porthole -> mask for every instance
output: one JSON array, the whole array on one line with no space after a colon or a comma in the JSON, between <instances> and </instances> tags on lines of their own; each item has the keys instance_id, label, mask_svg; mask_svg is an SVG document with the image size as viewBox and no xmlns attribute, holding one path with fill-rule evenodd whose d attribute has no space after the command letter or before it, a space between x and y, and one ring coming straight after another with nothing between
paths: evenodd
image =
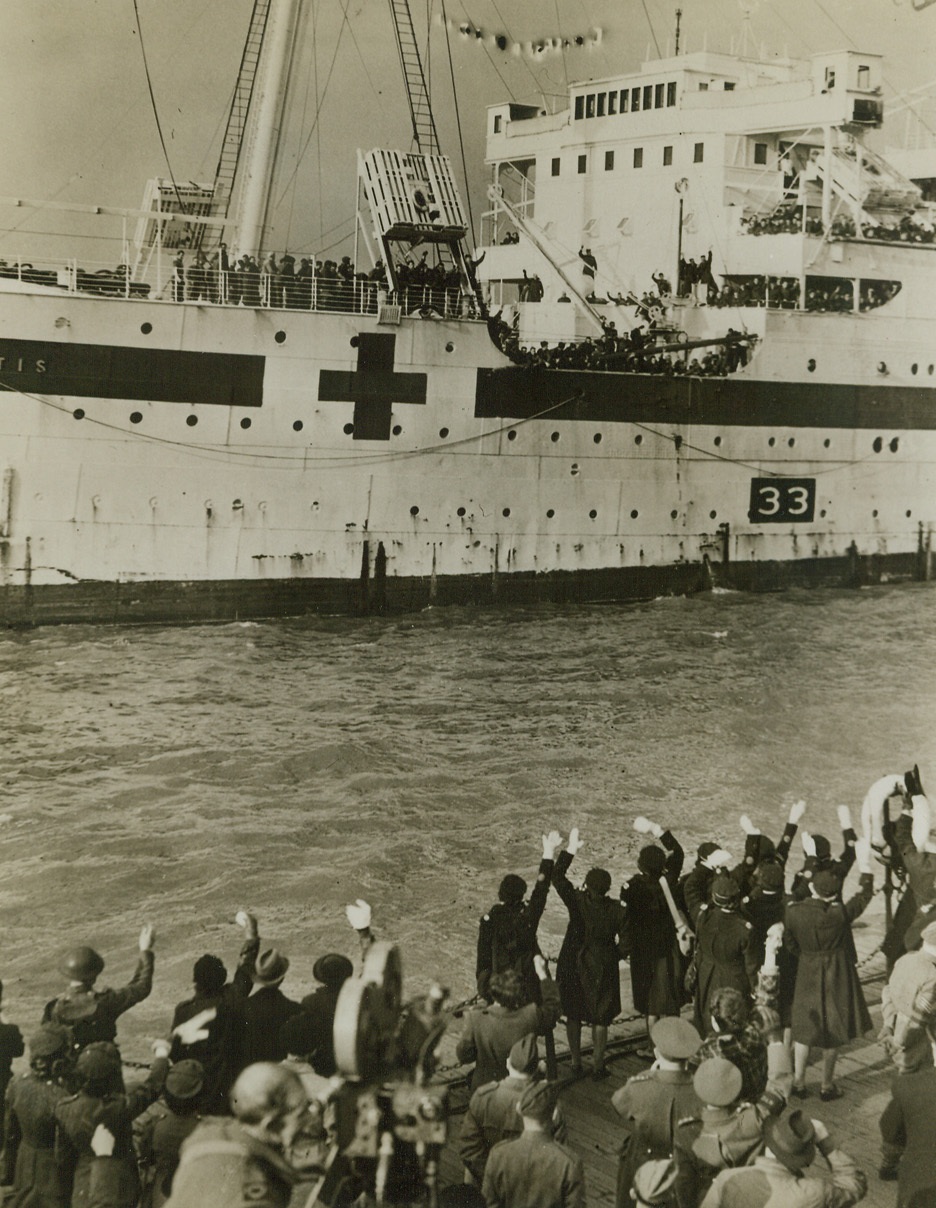
<instances>
[{"instance_id":1,"label":"porthole","mask_svg":"<svg viewBox=\"0 0 936 1208\"><path fill-rule=\"evenodd\" d=\"M596 445L601 443L603 438L601 433L595 433L593 437L593 441Z\"/></svg>"},{"instance_id":2,"label":"porthole","mask_svg":"<svg viewBox=\"0 0 936 1208\"><path fill-rule=\"evenodd\" d=\"M821 509L820 512L820 518L825 518L827 514L825 509Z\"/></svg>"},{"instance_id":3,"label":"porthole","mask_svg":"<svg viewBox=\"0 0 936 1208\"><path fill-rule=\"evenodd\" d=\"M147 335L151 333L153 329L151 322L145 322L141 324L140 330L142 334Z\"/></svg>"},{"instance_id":4,"label":"porthole","mask_svg":"<svg viewBox=\"0 0 936 1208\"><path fill-rule=\"evenodd\" d=\"M927 370L928 375L932 376L934 372L934 366L933 364L929 364Z\"/></svg>"},{"instance_id":5,"label":"porthole","mask_svg":"<svg viewBox=\"0 0 936 1208\"><path fill-rule=\"evenodd\" d=\"M637 519L639 515L638 509L632 509L630 513L631 519ZM677 512L673 511L672 515L675 519L676 513Z\"/></svg>"},{"instance_id":6,"label":"porthole","mask_svg":"<svg viewBox=\"0 0 936 1208\"><path fill-rule=\"evenodd\" d=\"M303 429L303 421L299 420L293 421L292 427L295 432L301 432Z\"/></svg>"},{"instance_id":7,"label":"porthole","mask_svg":"<svg viewBox=\"0 0 936 1208\"><path fill-rule=\"evenodd\" d=\"M679 434L675 434L673 438L674 447L677 451L681 448L683 441L683 437ZM640 443L640 439L638 437L637 443Z\"/></svg>"},{"instance_id":8,"label":"porthole","mask_svg":"<svg viewBox=\"0 0 936 1208\"><path fill-rule=\"evenodd\" d=\"M776 438L770 437L768 440L768 446L772 448L776 445Z\"/></svg>"},{"instance_id":9,"label":"porthole","mask_svg":"<svg viewBox=\"0 0 936 1208\"><path fill-rule=\"evenodd\" d=\"M873 509L872 514L872 518L877 518L879 514L878 509Z\"/></svg>"},{"instance_id":10,"label":"porthole","mask_svg":"<svg viewBox=\"0 0 936 1208\"><path fill-rule=\"evenodd\" d=\"M466 509L461 505L457 510L457 515L460 517L464 517L466 514Z\"/></svg>"},{"instance_id":11,"label":"porthole","mask_svg":"<svg viewBox=\"0 0 936 1208\"><path fill-rule=\"evenodd\" d=\"M911 365L911 372L913 375L917 375L919 366L916 362Z\"/></svg>"},{"instance_id":12,"label":"porthole","mask_svg":"<svg viewBox=\"0 0 936 1208\"><path fill-rule=\"evenodd\" d=\"M713 442L716 447L720 447L722 442L721 436L716 436Z\"/></svg>"},{"instance_id":13,"label":"porthole","mask_svg":"<svg viewBox=\"0 0 936 1208\"><path fill-rule=\"evenodd\" d=\"M825 438L823 442L823 446L826 448L830 447L831 442L829 438Z\"/></svg>"},{"instance_id":14,"label":"porthole","mask_svg":"<svg viewBox=\"0 0 936 1208\"><path fill-rule=\"evenodd\" d=\"M552 519L554 517L555 513L554 509L551 508L546 510L546 515L548 519Z\"/></svg>"},{"instance_id":15,"label":"porthole","mask_svg":"<svg viewBox=\"0 0 936 1208\"><path fill-rule=\"evenodd\" d=\"M553 431L550 438L553 443L557 443L560 439L560 433L557 431Z\"/></svg>"},{"instance_id":16,"label":"porthole","mask_svg":"<svg viewBox=\"0 0 936 1208\"><path fill-rule=\"evenodd\" d=\"M455 346L453 342L450 341L446 343L445 348L446 352L451 353L455 350Z\"/></svg>"},{"instance_id":17,"label":"porthole","mask_svg":"<svg viewBox=\"0 0 936 1208\"><path fill-rule=\"evenodd\" d=\"M717 516L717 512L715 510L711 510L709 514L710 518L714 520Z\"/></svg>"},{"instance_id":18,"label":"porthole","mask_svg":"<svg viewBox=\"0 0 936 1208\"><path fill-rule=\"evenodd\" d=\"M509 430L507 434L508 441L515 441L517 434L515 430Z\"/></svg>"},{"instance_id":19,"label":"porthole","mask_svg":"<svg viewBox=\"0 0 936 1208\"><path fill-rule=\"evenodd\" d=\"M130 423L137 424L141 422L143 417L141 412L135 411L130 414Z\"/></svg>"},{"instance_id":20,"label":"porthole","mask_svg":"<svg viewBox=\"0 0 936 1208\"><path fill-rule=\"evenodd\" d=\"M245 417L240 420L240 425L241 429L246 430L250 428L252 424L252 420L248 417Z\"/></svg>"},{"instance_id":21,"label":"porthole","mask_svg":"<svg viewBox=\"0 0 936 1208\"><path fill-rule=\"evenodd\" d=\"M889 448L892 453L897 453L899 448L899 438L893 437L889 443Z\"/></svg>"},{"instance_id":22,"label":"porthole","mask_svg":"<svg viewBox=\"0 0 936 1208\"><path fill-rule=\"evenodd\" d=\"M281 344L285 343L287 337L285 331L280 330L275 333L274 338L276 343Z\"/></svg>"},{"instance_id":23,"label":"porthole","mask_svg":"<svg viewBox=\"0 0 936 1208\"><path fill-rule=\"evenodd\" d=\"M410 509L410 515L415 516L419 514L419 507L416 505L412 505Z\"/></svg>"},{"instance_id":24,"label":"porthole","mask_svg":"<svg viewBox=\"0 0 936 1208\"><path fill-rule=\"evenodd\" d=\"M795 438L791 437L792 438L789 438L787 443L790 448L794 447L795 445Z\"/></svg>"},{"instance_id":25,"label":"porthole","mask_svg":"<svg viewBox=\"0 0 936 1208\"><path fill-rule=\"evenodd\" d=\"M807 370L811 373L815 371L816 367L816 359L810 358L807 362Z\"/></svg>"},{"instance_id":26,"label":"porthole","mask_svg":"<svg viewBox=\"0 0 936 1208\"><path fill-rule=\"evenodd\" d=\"M189 414L186 418L186 424L191 427L197 426L198 421L198 416L194 414Z\"/></svg>"},{"instance_id":27,"label":"porthole","mask_svg":"<svg viewBox=\"0 0 936 1208\"><path fill-rule=\"evenodd\" d=\"M678 509L672 509L670 515L671 519L676 520L678 516Z\"/></svg>"},{"instance_id":28,"label":"porthole","mask_svg":"<svg viewBox=\"0 0 936 1208\"><path fill-rule=\"evenodd\" d=\"M350 422L344 425L343 428L344 433L348 435L352 434L354 430L354 425Z\"/></svg>"},{"instance_id":29,"label":"porthole","mask_svg":"<svg viewBox=\"0 0 936 1208\"><path fill-rule=\"evenodd\" d=\"M912 514L912 510L911 509L907 509L905 514L907 518L910 518Z\"/></svg>"},{"instance_id":30,"label":"porthole","mask_svg":"<svg viewBox=\"0 0 936 1208\"><path fill-rule=\"evenodd\" d=\"M349 343L352 348L357 348L359 344L359 337L357 335L350 337Z\"/></svg>"},{"instance_id":31,"label":"porthole","mask_svg":"<svg viewBox=\"0 0 936 1208\"><path fill-rule=\"evenodd\" d=\"M392 429L392 433L395 437L401 435L402 431L402 427L399 425L394 425Z\"/></svg>"},{"instance_id":32,"label":"porthole","mask_svg":"<svg viewBox=\"0 0 936 1208\"><path fill-rule=\"evenodd\" d=\"M876 368L878 373L882 375L888 375L888 367L886 361L878 361Z\"/></svg>"},{"instance_id":33,"label":"porthole","mask_svg":"<svg viewBox=\"0 0 936 1208\"><path fill-rule=\"evenodd\" d=\"M883 450L883 439L879 436L874 439L872 446L874 452L879 453Z\"/></svg>"},{"instance_id":34,"label":"porthole","mask_svg":"<svg viewBox=\"0 0 936 1208\"><path fill-rule=\"evenodd\" d=\"M634 439L635 445L641 445L643 440L642 434L637 434Z\"/></svg>"},{"instance_id":35,"label":"porthole","mask_svg":"<svg viewBox=\"0 0 936 1208\"><path fill-rule=\"evenodd\" d=\"M594 508L589 511L589 517L593 520L597 518L597 512Z\"/></svg>"},{"instance_id":36,"label":"porthole","mask_svg":"<svg viewBox=\"0 0 936 1208\"><path fill-rule=\"evenodd\" d=\"M509 507L505 507L502 511L502 515L505 517L509 517L511 514L511 510Z\"/></svg>"},{"instance_id":37,"label":"porthole","mask_svg":"<svg viewBox=\"0 0 936 1208\"><path fill-rule=\"evenodd\" d=\"M72 413L74 419L79 420L83 419L85 416L85 412L83 408L75 408Z\"/></svg>"},{"instance_id":38,"label":"porthole","mask_svg":"<svg viewBox=\"0 0 936 1208\"><path fill-rule=\"evenodd\" d=\"M444 427L439 430L439 437L444 440L449 434L449 429L446 427Z\"/></svg>"}]
</instances>

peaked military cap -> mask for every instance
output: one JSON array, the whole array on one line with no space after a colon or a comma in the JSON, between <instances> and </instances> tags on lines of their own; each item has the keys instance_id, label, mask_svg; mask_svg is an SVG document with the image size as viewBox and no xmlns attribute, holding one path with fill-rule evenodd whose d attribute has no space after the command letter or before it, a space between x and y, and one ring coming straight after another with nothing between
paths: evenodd
<instances>
[{"instance_id":1,"label":"peaked military cap","mask_svg":"<svg viewBox=\"0 0 936 1208\"><path fill-rule=\"evenodd\" d=\"M742 1076L739 1068L725 1058L713 1057L702 1062L693 1078L693 1087L700 1100L705 1104L712 1106L723 1107L733 1104L740 1094L742 1087Z\"/></svg>"},{"instance_id":2,"label":"peaked military cap","mask_svg":"<svg viewBox=\"0 0 936 1208\"><path fill-rule=\"evenodd\" d=\"M535 1034L531 1032L520 1038L511 1048L508 1059L511 1066L517 1073L528 1074L534 1073L538 1066L539 1058Z\"/></svg>"},{"instance_id":3,"label":"peaked military cap","mask_svg":"<svg viewBox=\"0 0 936 1208\"><path fill-rule=\"evenodd\" d=\"M689 1021L676 1016L660 1018L650 1030L651 1042L667 1060L685 1060L695 1054L702 1042L698 1032Z\"/></svg>"}]
</instances>

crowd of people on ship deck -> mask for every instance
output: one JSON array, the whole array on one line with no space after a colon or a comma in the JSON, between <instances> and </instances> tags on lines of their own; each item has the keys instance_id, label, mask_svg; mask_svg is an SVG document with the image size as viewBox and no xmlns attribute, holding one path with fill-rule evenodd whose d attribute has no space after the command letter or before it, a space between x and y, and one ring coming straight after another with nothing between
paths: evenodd
<instances>
[{"instance_id":1,"label":"crowd of people on ship deck","mask_svg":"<svg viewBox=\"0 0 936 1208\"><path fill-rule=\"evenodd\" d=\"M382 945L387 982L355 975L354 961L377 953L370 906L360 898L346 908L358 951L322 954L313 965L314 988L304 996L282 990L291 962L281 949L263 942L255 915L237 912L242 941L233 978L219 955L203 954L193 963L191 993L176 1005L147 1076L126 1087L117 1033L121 1018L151 994L155 965L153 929L142 927L134 975L119 990L101 987L105 960L90 946L76 947L60 961L61 984L28 1036L28 1070L11 1073L25 1046L16 1024L0 1023L0 1078L5 1090L2 1180L18 1208L231 1208L312 1204L326 1187L325 1203L474 1204L495 1208L584 1208L591 1158L570 1145L561 1092L588 1073L597 1097L617 1058L609 1048L609 1028L622 1014L620 963L627 960L633 1007L646 1029L636 1058L648 1064L610 1096L618 1124L597 1123L620 1153L616 1204L672 1208L844 1208L866 1195L868 1153L857 1160L847 1139L831 1137L821 1107L848 1094L835 1076L838 1051L871 1030L851 927L874 894L875 866L905 888L882 946L889 964L879 1039L894 1069L893 1091L880 1119L882 1147L877 1179L896 1182L900 1208L924 1208L936 1202L936 1166L931 1155L936 1106L936 857L929 804L917 769L877 780L863 801L860 839L847 806L838 806L841 852L823 834L802 830L803 865L790 877L787 868L807 804L793 803L776 844L743 814L744 854L736 861L716 838L702 843L688 872L677 835L649 817L635 817L636 869L614 894L612 874L600 865L572 878L587 840L577 828L545 835L533 890L516 872L502 877L496 901L480 918L475 961L477 994L463 1015L455 1054L471 1071L468 1109L451 1134L464 1167L464 1182L439 1189L434 1167L419 1171L418 1129L399 1084L391 1088L406 1160L392 1168L393 1133L369 1148L366 1120L380 1110L364 1079L375 1041L348 1041L348 1013L378 1028L396 1001L389 944ZM414 1053L420 1083L432 1077L442 996L437 991L392 1016L395 1051ZM568 919L553 978L536 936L552 888ZM563 1016L568 1047L560 1076L553 1029ZM809 1057L821 1052L819 1084L810 1076ZM586 1072L584 1030L593 1042ZM843 892L854 865L859 884Z\"/></svg>"},{"instance_id":2,"label":"crowd of people on ship deck","mask_svg":"<svg viewBox=\"0 0 936 1208\"><path fill-rule=\"evenodd\" d=\"M769 214L748 216L741 219L741 232L753 235L765 235L786 233L822 236L825 232L822 220L818 215L807 213L804 221L802 207L791 203L784 203ZM875 222L867 220L860 223L860 234L863 239L877 241L930 244L936 241L936 227L931 220L917 213L906 213L897 220ZM830 238L849 239L858 237L858 228L853 217L845 214L839 214L832 219L828 229Z\"/></svg>"}]
</instances>

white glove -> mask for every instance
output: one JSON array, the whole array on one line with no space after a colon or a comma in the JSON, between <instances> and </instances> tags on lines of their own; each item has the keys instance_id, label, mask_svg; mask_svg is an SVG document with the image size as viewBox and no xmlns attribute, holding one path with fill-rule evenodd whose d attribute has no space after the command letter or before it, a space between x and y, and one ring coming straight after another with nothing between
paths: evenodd
<instances>
[{"instance_id":1,"label":"white glove","mask_svg":"<svg viewBox=\"0 0 936 1208\"><path fill-rule=\"evenodd\" d=\"M207 1025L217 1017L217 1008L208 1008L179 1024L173 1031L172 1035L178 1037L182 1044L186 1046L194 1044L199 1041L206 1040L209 1036Z\"/></svg>"},{"instance_id":2,"label":"white glove","mask_svg":"<svg viewBox=\"0 0 936 1208\"><path fill-rule=\"evenodd\" d=\"M852 820L849 807L846 805L841 805L837 807L837 812L840 824L842 830L852 829Z\"/></svg>"},{"instance_id":3,"label":"white glove","mask_svg":"<svg viewBox=\"0 0 936 1208\"><path fill-rule=\"evenodd\" d=\"M803 799L791 805L788 821L790 825L797 825L805 812L806 808L806 803Z\"/></svg>"},{"instance_id":4,"label":"white glove","mask_svg":"<svg viewBox=\"0 0 936 1208\"><path fill-rule=\"evenodd\" d=\"M579 838L579 828L573 827L570 832L567 844L567 851L574 856L584 846L584 842Z\"/></svg>"},{"instance_id":5,"label":"white glove","mask_svg":"<svg viewBox=\"0 0 936 1208\"><path fill-rule=\"evenodd\" d=\"M855 849L856 861L859 872L863 874L872 873L873 870L870 841L864 837L860 837L855 844Z\"/></svg>"},{"instance_id":6,"label":"white glove","mask_svg":"<svg viewBox=\"0 0 936 1208\"><path fill-rule=\"evenodd\" d=\"M536 954L533 959L534 969L539 980L545 980L548 976L548 968L546 960L542 955Z\"/></svg>"},{"instance_id":7,"label":"white glove","mask_svg":"<svg viewBox=\"0 0 936 1208\"><path fill-rule=\"evenodd\" d=\"M760 835L760 830L753 823L747 813L740 816L740 825L745 834L749 835Z\"/></svg>"},{"instance_id":8,"label":"white glove","mask_svg":"<svg viewBox=\"0 0 936 1208\"><path fill-rule=\"evenodd\" d=\"M815 841L809 831L803 830L801 834L801 841L805 855L815 857L816 851Z\"/></svg>"},{"instance_id":9,"label":"white glove","mask_svg":"<svg viewBox=\"0 0 936 1208\"><path fill-rule=\"evenodd\" d=\"M555 858L555 853L561 846L562 842L562 838L558 831L553 830L547 835L542 835L542 851L544 859L551 860Z\"/></svg>"},{"instance_id":10,"label":"white glove","mask_svg":"<svg viewBox=\"0 0 936 1208\"><path fill-rule=\"evenodd\" d=\"M141 930L139 937L139 948L140 952L150 951L153 946L155 938L155 932L152 924L145 924Z\"/></svg>"},{"instance_id":11,"label":"white glove","mask_svg":"<svg viewBox=\"0 0 936 1208\"><path fill-rule=\"evenodd\" d=\"M158 1039L153 1042L152 1047L155 1058L168 1058L170 1051L170 1046L166 1040L162 1039Z\"/></svg>"},{"instance_id":12,"label":"white glove","mask_svg":"<svg viewBox=\"0 0 936 1208\"><path fill-rule=\"evenodd\" d=\"M371 908L367 902L362 899L357 899L355 903L346 906L345 911L349 923L356 931L364 931L369 929L371 922Z\"/></svg>"},{"instance_id":13,"label":"white glove","mask_svg":"<svg viewBox=\"0 0 936 1208\"><path fill-rule=\"evenodd\" d=\"M779 949L782 943L784 928L783 922L777 922L769 927L766 934L766 948Z\"/></svg>"},{"instance_id":14,"label":"white glove","mask_svg":"<svg viewBox=\"0 0 936 1208\"><path fill-rule=\"evenodd\" d=\"M257 928L257 920L251 913L243 909L239 909L235 917L235 922L251 936L255 937L258 933Z\"/></svg>"},{"instance_id":15,"label":"white glove","mask_svg":"<svg viewBox=\"0 0 936 1208\"><path fill-rule=\"evenodd\" d=\"M702 862L713 871L730 868L732 861L730 853L723 849L718 849L712 853Z\"/></svg>"},{"instance_id":16,"label":"white glove","mask_svg":"<svg viewBox=\"0 0 936 1208\"><path fill-rule=\"evenodd\" d=\"M635 832L645 834L651 832L652 826L651 822L644 816L641 815L634 818L633 823L633 828Z\"/></svg>"},{"instance_id":17,"label":"white glove","mask_svg":"<svg viewBox=\"0 0 936 1208\"><path fill-rule=\"evenodd\" d=\"M108 1157L113 1155L116 1139L113 1133L103 1124L99 1123L96 1128L91 1138L90 1143L93 1153L99 1157Z\"/></svg>"},{"instance_id":18,"label":"white glove","mask_svg":"<svg viewBox=\"0 0 936 1208\"><path fill-rule=\"evenodd\" d=\"M814 1128L817 1142L821 1142L827 1140L830 1135L826 1127L823 1122L817 1119L812 1119L812 1124Z\"/></svg>"}]
</instances>

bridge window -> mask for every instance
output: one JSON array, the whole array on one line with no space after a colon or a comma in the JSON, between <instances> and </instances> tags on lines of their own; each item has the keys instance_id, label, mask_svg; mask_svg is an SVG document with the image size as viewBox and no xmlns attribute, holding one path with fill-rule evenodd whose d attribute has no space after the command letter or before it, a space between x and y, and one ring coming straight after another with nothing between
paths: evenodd
<instances>
[{"instance_id":1,"label":"bridge window","mask_svg":"<svg viewBox=\"0 0 936 1208\"><path fill-rule=\"evenodd\" d=\"M643 89L643 94L642 103L644 110L650 109L652 106L653 85L646 85Z\"/></svg>"},{"instance_id":2,"label":"bridge window","mask_svg":"<svg viewBox=\"0 0 936 1208\"><path fill-rule=\"evenodd\" d=\"M604 166L606 171L612 171L614 168L614 150L607 150L605 154Z\"/></svg>"},{"instance_id":3,"label":"bridge window","mask_svg":"<svg viewBox=\"0 0 936 1208\"><path fill-rule=\"evenodd\" d=\"M605 115L606 100L607 94L605 93L601 93L597 95L597 107L596 116L600 117Z\"/></svg>"},{"instance_id":4,"label":"bridge window","mask_svg":"<svg viewBox=\"0 0 936 1208\"><path fill-rule=\"evenodd\" d=\"M586 97L586 105L585 114L586 118L593 118L595 115L595 106L596 98L595 94L588 94Z\"/></svg>"},{"instance_id":5,"label":"bridge window","mask_svg":"<svg viewBox=\"0 0 936 1208\"><path fill-rule=\"evenodd\" d=\"M635 147L633 151L633 167L636 169L642 168L643 164L643 149L639 147Z\"/></svg>"},{"instance_id":6,"label":"bridge window","mask_svg":"<svg viewBox=\"0 0 936 1208\"><path fill-rule=\"evenodd\" d=\"M640 99L641 91L639 87L631 90L631 108L632 112L637 112L640 108Z\"/></svg>"},{"instance_id":7,"label":"bridge window","mask_svg":"<svg viewBox=\"0 0 936 1208\"><path fill-rule=\"evenodd\" d=\"M654 107L657 108L663 107L664 101L664 83L659 83L655 85L654 94Z\"/></svg>"},{"instance_id":8,"label":"bridge window","mask_svg":"<svg viewBox=\"0 0 936 1208\"><path fill-rule=\"evenodd\" d=\"M704 156L704 143L696 143L694 146L694 156L693 158L695 163L699 163L703 162Z\"/></svg>"},{"instance_id":9,"label":"bridge window","mask_svg":"<svg viewBox=\"0 0 936 1208\"><path fill-rule=\"evenodd\" d=\"M608 107L607 111L609 115L615 115L617 111L618 93L616 90L608 94Z\"/></svg>"},{"instance_id":10,"label":"bridge window","mask_svg":"<svg viewBox=\"0 0 936 1208\"><path fill-rule=\"evenodd\" d=\"M557 178L560 174L560 158L556 157L551 159L551 175Z\"/></svg>"},{"instance_id":11,"label":"bridge window","mask_svg":"<svg viewBox=\"0 0 936 1208\"><path fill-rule=\"evenodd\" d=\"M673 159L673 146L663 146L663 165L668 166L672 165Z\"/></svg>"},{"instance_id":12,"label":"bridge window","mask_svg":"<svg viewBox=\"0 0 936 1208\"><path fill-rule=\"evenodd\" d=\"M619 97L620 102L619 111L622 115L628 113L630 95L628 89L621 89Z\"/></svg>"},{"instance_id":13,"label":"bridge window","mask_svg":"<svg viewBox=\"0 0 936 1208\"><path fill-rule=\"evenodd\" d=\"M755 142L754 147L754 163L757 165L767 165L767 152L768 148L766 143Z\"/></svg>"},{"instance_id":14,"label":"bridge window","mask_svg":"<svg viewBox=\"0 0 936 1208\"><path fill-rule=\"evenodd\" d=\"M862 65L858 67L857 76L857 88L860 90L870 90L870 67L866 65Z\"/></svg>"},{"instance_id":15,"label":"bridge window","mask_svg":"<svg viewBox=\"0 0 936 1208\"><path fill-rule=\"evenodd\" d=\"M584 95L575 96L574 109L574 118L577 120L581 120L584 115Z\"/></svg>"},{"instance_id":16,"label":"bridge window","mask_svg":"<svg viewBox=\"0 0 936 1208\"><path fill-rule=\"evenodd\" d=\"M578 156L577 161L577 170L579 174L585 174L587 170L587 156L583 154Z\"/></svg>"},{"instance_id":17,"label":"bridge window","mask_svg":"<svg viewBox=\"0 0 936 1208\"><path fill-rule=\"evenodd\" d=\"M669 81L666 86L666 104L668 108L676 105L676 81Z\"/></svg>"},{"instance_id":18,"label":"bridge window","mask_svg":"<svg viewBox=\"0 0 936 1208\"><path fill-rule=\"evenodd\" d=\"M502 115L495 115L493 121L493 133L500 133L502 124Z\"/></svg>"}]
</instances>

